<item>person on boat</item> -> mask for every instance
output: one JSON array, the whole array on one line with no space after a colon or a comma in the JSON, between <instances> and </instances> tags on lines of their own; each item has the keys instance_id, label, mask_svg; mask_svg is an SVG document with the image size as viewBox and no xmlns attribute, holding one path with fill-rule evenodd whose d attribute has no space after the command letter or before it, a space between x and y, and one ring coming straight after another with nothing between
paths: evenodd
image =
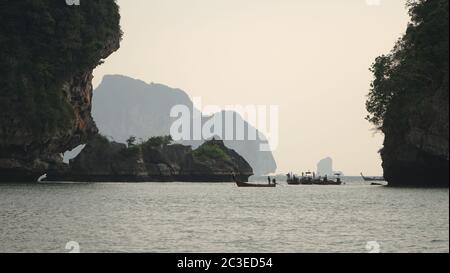
<instances>
[{"instance_id":1,"label":"person on boat","mask_svg":"<svg viewBox=\"0 0 450 273\"><path fill-rule=\"evenodd\" d=\"M277 184L275 177L272 181L273 184Z\"/></svg>"},{"instance_id":2,"label":"person on boat","mask_svg":"<svg viewBox=\"0 0 450 273\"><path fill-rule=\"evenodd\" d=\"M236 176L234 172L232 172L232 178L234 182L237 182Z\"/></svg>"},{"instance_id":3,"label":"person on boat","mask_svg":"<svg viewBox=\"0 0 450 273\"><path fill-rule=\"evenodd\" d=\"M268 176L268 180L269 186L271 183L271 178L272 177Z\"/></svg>"},{"instance_id":4,"label":"person on boat","mask_svg":"<svg viewBox=\"0 0 450 273\"><path fill-rule=\"evenodd\" d=\"M324 182L328 182L328 177L329 176L325 175L324 180Z\"/></svg>"}]
</instances>

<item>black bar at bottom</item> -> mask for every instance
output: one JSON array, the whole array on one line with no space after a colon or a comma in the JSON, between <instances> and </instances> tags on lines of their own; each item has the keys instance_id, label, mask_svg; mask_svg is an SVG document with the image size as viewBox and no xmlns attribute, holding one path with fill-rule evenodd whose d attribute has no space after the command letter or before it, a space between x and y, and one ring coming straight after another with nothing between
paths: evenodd
<instances>
[{"instance_id":1,"label":"black bar at bottom","mask_svg":"<svg viewBox=\"0 0 450 273\"><path fill-rule=\"evenodd\" d=\"M143 272L235 272L243 273L250 272L262 273L267 272L299 272L306 271L317 272L321 270L335 270L342 269L347 270L356 269L360 272L368 269L372 271L385 272L387 264L395 264L404 271L431 264L435 267L447 266L448 254L348 254L237 254L180 254L176 253L171 254L84 254L46 254L30 255L0 254L0 262L4 267L10 262L17 271L23 266L32 266L34 270L41 268L48 270L54 268L61 269L61 265L83 273L88 267L91 271L97 268L104 272L110 268L116 271L124 269L128 272L137 267ZM83 260L89 260L89 267ZM28 260L25 264L23 259Z\"/></svg>"}]
</instances>

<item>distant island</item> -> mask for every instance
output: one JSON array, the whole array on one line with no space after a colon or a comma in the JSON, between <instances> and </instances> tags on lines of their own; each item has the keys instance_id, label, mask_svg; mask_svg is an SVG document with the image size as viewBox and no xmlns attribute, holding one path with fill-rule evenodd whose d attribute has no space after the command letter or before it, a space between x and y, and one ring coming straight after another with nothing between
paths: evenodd
<instances>
[{"instance_id":1,"label":"distant island","mask_svg":"<svg viewBox=\"0 0 450 273\"><path fill-rule=\"evenodd\" d=\"M367 109L370 115L366 118L385 134L384 148L380 151L383 162L384 176L391 186L416 186L423 187L438 186L449 187L449 0L434 0L432 1L409 1L409 12L412 20L407 29L406 33L397 43L391 53L378 57L371 69L375 77L367 103Z\"/></svg>"},{"instance_id":2,"label":"distant island","mask_svg":"<svg viewBox=\"0 0 450 273\"><path fill-rule=\"evenodd\" d=\"M253 171L250 165L235 151L227 148L221 140L209 140L194 150L189 146L178 144L172 144L171 136L161 137L153 137L142 143L135 144L135 138L129 138L128 145L110 141L105 136L97 135L91 139L81 153L64 169L60 169L49 172L46 181L98 182L229 182L233 182L233 176L240 181L248 181L249 177L253 175Z\"/></svg>"},{"instance_id":3,"label":"distant island","mask_svg":"<svg viewBox=\"0 0 450 273\"><path fill-rule=\"evenodd\" d=\"M331 177L336 175L337 174L344 176L344 173L340 171L337 171L333 169L333 159L330 157L326 157L318 162L317 165L317 175L320 176L326 176Z\"/></svg>"},{"instance_id":4,"label":"distant island","mask_svg":"<svg viewBox=\"0 0 450 273\"><path fill-rule=\"evenodd\" d=\"M202 115L202 124L214 119L217 114L210 116L206 116L200 113L200 109L196 109L192 101L186 92L180 89L172 88L162 84L152 83L146 83L140 80L121 75L106 75L99 86L93 91L92 114L101 134L112 138L119 143L124 143L129 136L134 136L138 139L144 139L157 136L170 135L170 127L175 119L170 117L171 109L176 105L186 105L192 113L196 112ZM222 134L216 137L223 139L226 146L236 151L250 163L256 175L264 175L276 172L277 165L271 151L260 151L260 144L268 142L262 138L251 140L227 140L224 136L228 133L224 127ZM184 140L179 143L197 148L208 139L201 140ZM233 112L235 122L241 122L245 128L253 127L237 113Z\"/></svg>"}]
</instances>

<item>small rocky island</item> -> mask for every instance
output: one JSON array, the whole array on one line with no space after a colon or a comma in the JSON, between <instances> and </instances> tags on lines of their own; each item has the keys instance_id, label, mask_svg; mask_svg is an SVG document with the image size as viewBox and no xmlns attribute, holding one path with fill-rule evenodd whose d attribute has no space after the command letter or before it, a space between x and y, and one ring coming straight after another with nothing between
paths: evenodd
<instances>
[{"instance_id":1,"label":"small rocky island","mask_svg":"<svg viewBox=\"0 0 450 273\"><path fill-rule=\"evenodd\" d=\"M233 182L233 172L239 181L248 181L249 177L253 175L253 171L250 165L235 151L227 148L221 140L210 140L195 150L188 146L177 144L171 144L171 137L154 137L137 145L130 141L127 145L109 141L105 136L97 135L91 139L81 153L65 167L48 173L48 181L98 182L171 182L175 181L186 182Z\"/></svg>"}]
</instances>

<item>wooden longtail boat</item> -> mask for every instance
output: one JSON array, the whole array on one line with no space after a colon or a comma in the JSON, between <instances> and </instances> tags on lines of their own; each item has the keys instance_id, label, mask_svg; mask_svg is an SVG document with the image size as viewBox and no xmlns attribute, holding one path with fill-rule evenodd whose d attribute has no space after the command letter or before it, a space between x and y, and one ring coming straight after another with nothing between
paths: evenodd
<instances>
[{"instance_id":1,"label":"wooden longtail boat","mask_svg":"<svg viewBox=\"0 0 450 273\"><path fill-rule=\"evenodd\" d=\"M335 180L330 180L326 177L323 179L314 177L311 172L307 172L302 175L302 177L298 177L294 175L288 174L287 184L290 185L342 185L343 183L340 177L340 174L336 173L337 179Z\"/></svg>"},{"instance_id":2,"label":"wooden longtail boat","mask_svg":"<svg viewBox=\"0 0 450 273\"><path fill-rule=\"evenodd\" d=\"M364 176L361 172L361 177L362 177L364 181L369 182L373 182L371 181L377 182L381 182L385 181L385 178L383 177L368 177Z\"/></svg>"},{"instance_id":3,"label":"wooden longtail boat","mask_svg":"<svg viewBox=\"0 0 450 273\"><path fill-rule=\"evenodd\" d=\"M237 182L236 180L236 185L239 187L251 187L268 188L272 188L276 187L277 184L255 184L243 182Z\"/></svg>"}]
</instances>

